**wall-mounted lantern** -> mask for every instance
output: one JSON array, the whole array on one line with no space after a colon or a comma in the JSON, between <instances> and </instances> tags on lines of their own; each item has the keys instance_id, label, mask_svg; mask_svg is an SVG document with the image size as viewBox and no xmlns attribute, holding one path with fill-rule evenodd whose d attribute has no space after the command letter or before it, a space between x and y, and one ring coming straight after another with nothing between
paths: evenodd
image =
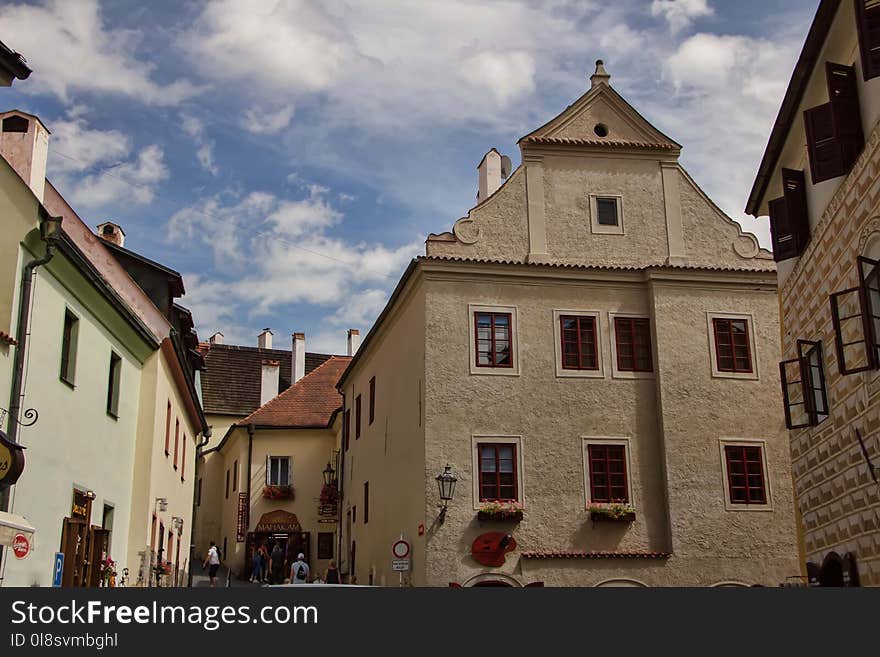
<instances>
[{"instance_id":1,"label":"wall-mounted lantern","mask_svg":"<svg viewBox=\"0 0 880 657\"><path fill-rule=\"evenodd\" d=\"M453 499L456 485L458 479L453 473L450 465L447 463L442 473L435 478L438 484L439 496L442 504L440 512L439 521L444 522L448 504Z\"/></svg>"},{"instance_id":2,"label":"wall-mounted lantern","mask_svg":"<svg viewBox=\"0 0 880 657\"><path fill-rule=\"evenodd\" d=\"M328 486L335 483L335 471L331 463L328 461L326 468L323 470L324 484Z\"/></svg>"}]
</instances>

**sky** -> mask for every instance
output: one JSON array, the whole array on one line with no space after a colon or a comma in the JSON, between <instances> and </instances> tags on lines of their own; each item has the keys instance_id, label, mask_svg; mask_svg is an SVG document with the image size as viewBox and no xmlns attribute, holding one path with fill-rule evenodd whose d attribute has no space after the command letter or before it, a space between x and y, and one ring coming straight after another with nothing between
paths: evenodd
<instances>
[{"instance_id":1,"label":"sky","mask_svg":"<svg viewBox=\"0 0 880 657\"><path fill-rule=\"evenodd\" d=\"M220 330L228 343L254 345L262 327L272 328L275 346L289 348L291 332L305 332L308 350L344 354L348 327L368 331L410 259L423 253L427 234L446 231L475 204L478 161L493 146L519 164L518 139L560 112L588 89L596 58L603 59L615 89L660 130L684 146L680 162L718 205L769 249L768 221L744 216L743 207L818 0L482 0L289 0L137 1L59 0L0 4L0 40L26 57L34 73L2 93L6 106L39 115L51 132L48 177L91 227L110 219L124 227L127 247L183 273L187 295L178 301L193 311L201 340Z\"/></svg>"}]
</instances>

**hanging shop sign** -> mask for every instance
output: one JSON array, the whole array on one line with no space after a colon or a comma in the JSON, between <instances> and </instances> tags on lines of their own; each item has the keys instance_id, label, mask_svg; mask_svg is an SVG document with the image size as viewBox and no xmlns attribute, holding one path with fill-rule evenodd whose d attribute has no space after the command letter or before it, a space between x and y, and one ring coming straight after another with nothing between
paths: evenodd
<instances>
[{"instance_id":1,"label":"hanging shop sign","mask_svg":"<svg viewBox=\"0 0 880 657\"><path fill-rule=\"evenodd\" d=\"M71 507L71 517L76 518L80 518L88 520L90 517L91 499L85 491L74 489Z\"/></svg>"},{"instance_id":2,"label":"hanging shop sign","mask_svg":"<svg viewBox=\"0 0 880 657\"><path fill-rule=\"evenodd\" d=\"M19 533L15 535L12 544L12 551L17 559L23 559L29 555L31 550L31 544L29 538L23 533Z\"/></svg>"},{"instance_id":3,"label":"hanging shop sign","mask_svg":"<svg viewBox=\"0 0 880 657\"><path fill-rule=\"evenodd\" d=\"M471 551L471 556L477 563L489 567L499 567L504 565L507 553L513 551L517 545L516 541L512 535L501 532L488 532L477 537L472 544Z\"/></svg>"},{"instance_id":4,"label":"hanging shop sign","mask_svg":"<svg viewBox=\"0 0 880 657\"><path fill-rule=\"evenodd\" d=\"M249 517L249 497L247 492L240 492L238 500L236 535L236 542L244 542L246 538Z\"/></svg>"},{"instance_id":5,"label":"hanging shop sign","mask_svg":"<svg viewBox=\"0 0 880 657\"><path fill-rule=\"evenodd\" d=\"M7 436L4 432L0 431L0 491L8 488L17 482L23 471L25 465L24 448L20 445L9 440Z\"/></svg>"}]
</instances>

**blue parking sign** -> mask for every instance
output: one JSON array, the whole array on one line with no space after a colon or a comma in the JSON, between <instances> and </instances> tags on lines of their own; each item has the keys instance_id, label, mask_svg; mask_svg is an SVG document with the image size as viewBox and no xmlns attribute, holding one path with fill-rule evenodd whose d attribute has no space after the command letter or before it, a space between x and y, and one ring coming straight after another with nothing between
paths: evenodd
<instances>
[{"instance_id":1,"label":"blue parking sign","mask_svg":"<svg viewBox=\"0 0 880 657\"><path fill-rule=\"evenodd\" d=\"M61 587L64 561L64 554L59 552L55 553L55 557L53 569L53 578L52 587Z\"/></svg>"}]
</instances>

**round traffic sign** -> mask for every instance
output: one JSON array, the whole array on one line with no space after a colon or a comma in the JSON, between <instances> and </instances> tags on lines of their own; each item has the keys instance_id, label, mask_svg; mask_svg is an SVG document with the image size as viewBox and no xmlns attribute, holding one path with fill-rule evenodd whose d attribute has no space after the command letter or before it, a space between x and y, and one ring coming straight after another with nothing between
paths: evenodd
<instances>
[{"instance_id":1,"label":"round traffic sign","mask_svg":"<svg viewBox=\"0 0 880 657\"><path fill-rule=\"evenodd\" d=\"M28 539L23 533L19 533L14 536L12 544L12 550L17 559L23 559L29 554L31 547Z\"/></svg>"},{"instance_id":2,"label":"round traffic sign","mask_svg":"<svg viewBox=\"0 0 880 657\"><path fill-rule=\"evenodd\" d=\"M393 544L392 548L392 552L395 558L399 559L403 559L407 557L410 552L410 545L406 540L400 539Z\"/></svg>"}]
</instances>

